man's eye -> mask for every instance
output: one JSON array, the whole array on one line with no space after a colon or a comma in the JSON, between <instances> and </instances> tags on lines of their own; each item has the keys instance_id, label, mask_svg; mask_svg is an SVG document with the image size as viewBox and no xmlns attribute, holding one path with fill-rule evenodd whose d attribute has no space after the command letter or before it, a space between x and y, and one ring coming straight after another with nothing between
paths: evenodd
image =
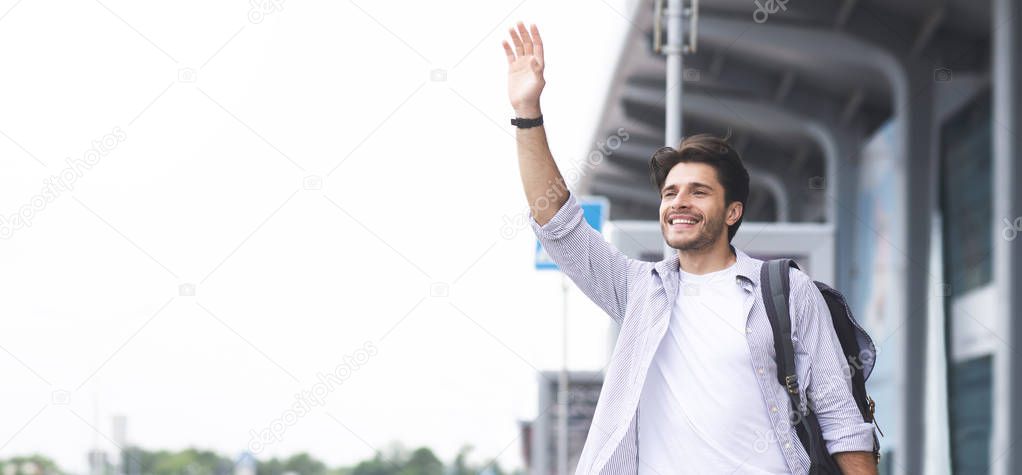
<instances>
[{"instance_id":1,"label":"man's eye","mask_svg":"<svg viewBox=\"0 0 1022 475\"><path fill-rule=\"evenodd\" d=\"M695 191L694 194L697 195L704 195L707 194L703 191Z\"/></svg>"},{"instance_id":2,"label":"man's eye","mask_svg":"<svg viewBox=\"0 0 1022 475\"><path fill-rule=\"evenodd\" d=\"M670 192L669 192L665 194L664 195L665 198L668 197L672 196L676 193Z\"/></svg>"}]
</instances>

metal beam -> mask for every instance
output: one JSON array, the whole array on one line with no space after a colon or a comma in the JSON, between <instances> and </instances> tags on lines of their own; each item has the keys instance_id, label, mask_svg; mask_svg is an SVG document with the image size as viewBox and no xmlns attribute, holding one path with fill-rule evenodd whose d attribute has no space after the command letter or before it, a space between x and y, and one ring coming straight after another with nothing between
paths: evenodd
<instances>
[{"instance_id":1,"label":"metal beam","mask_svg":"<svg viewBox=\"0 0 1022 475\"><path fill-rule=\"evenodd\" d=\"M744 128L770 140L777 141L779 137L789 137L796 136L808 138L817 143L823 152L825 163L825 187L834 186L837 182L836 165L841 156L837 143L831 130L814 120L794 115L773 105L767 105L756 102L727 98L721 98L690 91L684 105L686 113L694 115L706 120L723 124L739 124ZM626 90L622 100L648 104L656 99L656 89L633 87ZM835 218L835 207L834 200L828 200L826 207L826 218L832 222Z\"/></svg>"}]
</instances>

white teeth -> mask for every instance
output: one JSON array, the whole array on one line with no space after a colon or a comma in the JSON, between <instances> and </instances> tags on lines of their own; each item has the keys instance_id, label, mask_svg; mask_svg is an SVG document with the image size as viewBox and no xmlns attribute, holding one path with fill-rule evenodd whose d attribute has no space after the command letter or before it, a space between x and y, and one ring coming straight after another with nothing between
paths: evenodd
<instances>
[{"instance_id":1,"label":"white teeth","mask_svg":"<svg viewBox=\"0 0 1022 475\"><path fill-rule=\"evenodd\" d=\"M670 224L674 225L675 224L695 224L695 220L678 219L674 219L670 221Z\"/></svg>"}]
</instances>

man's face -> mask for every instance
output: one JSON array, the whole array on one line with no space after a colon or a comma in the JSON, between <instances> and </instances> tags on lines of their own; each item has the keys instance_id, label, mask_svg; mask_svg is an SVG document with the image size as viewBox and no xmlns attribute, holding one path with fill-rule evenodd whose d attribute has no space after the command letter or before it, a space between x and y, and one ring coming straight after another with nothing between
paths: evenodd
<instances>
[{"instance_id":1,"label":"man's face","mask_svg":"<svg viewBox=\"0 0 1022 475\"><path fill-rule=\"evenodd\" d=\"M683 163L674 166L668 174L661 190L660 220L663 235L669 246L680 251L697 251L707 249L719 240L727 241L727 226L737 221L741 214L741 204L736 202L729 207L725 206L725 193L714 168L704 163Z\"/></svg>"}]
</instances>

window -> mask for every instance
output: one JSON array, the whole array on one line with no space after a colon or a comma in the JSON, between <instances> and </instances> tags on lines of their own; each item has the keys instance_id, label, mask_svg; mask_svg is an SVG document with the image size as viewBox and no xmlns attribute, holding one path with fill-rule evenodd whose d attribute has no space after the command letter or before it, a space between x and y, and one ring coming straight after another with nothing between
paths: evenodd
<instances>
[{"instance_id":1,"label":"window","mask_svg":"<svg viewBox=\"0 0 1022 475\"><path fill-rule=\"evenodd\" d=\"M988 470L992 420L992 357L988 354L970 352L965 356L953 356L964 350L953 346L956 337L969 333L966 328L956 328L955 322L969 322L954 313L953 302L961 302L965 294L986 287L992 280L992 166L991 96L987 90L944 123L941 131L940 200L943 228L943 265L950 292L944 301L948 358L947 370L950 447L953 473L986 474Z\"/></svg>"},{"instance_id":2,"label":"window","mask_svg":"<svg viewBox=\"0 0 1022 475\"><path fill-rule=\"evenodd\" d=\"M992 187L991 170L992 146L990 93L981 95L969 105L949 119L943 126L941 132L941 204L944 227L944 250L946 274L952 295L960 295L990 282L992 277Z\"/></svg>"}]
</instances>

